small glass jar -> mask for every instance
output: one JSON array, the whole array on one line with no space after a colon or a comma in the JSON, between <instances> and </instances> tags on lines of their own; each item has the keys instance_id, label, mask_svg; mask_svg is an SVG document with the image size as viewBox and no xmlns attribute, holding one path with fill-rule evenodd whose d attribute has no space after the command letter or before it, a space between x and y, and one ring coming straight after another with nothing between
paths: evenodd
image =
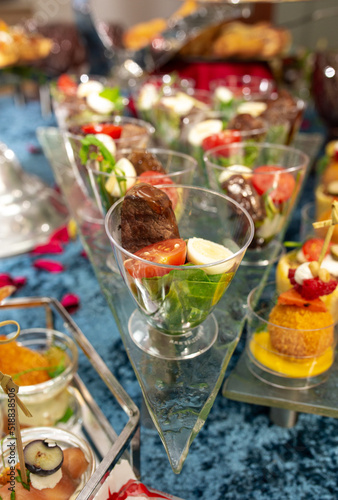
<instances>
[{"instance_id":1,"label":"small glass jar","mask_svg":"<svg viewBox=\"0 0 338 500\"><path fill-rule=\"evenodd\" d=\"M329 375L329 371L334 361L337 336L337 324L332 323L325 326L319 326L314 322L319 320L313 315L312 311L306 311L303 315L303 310L297 311L294 323L298 328L286 327L276 323L276 309L272 317L271 312L275 306L277 297L275 281L266 284L263 289L259 286L252 290L248 297L248 334L246 347L247 361L250 370L256 377L272 386L293 389L306 389L317 385L326 380ZM290 315L294 309L288 309L284 315ZM283 313L280 309L277 313L279 318ZM295 309L295 306L288 306ZM299 326L304 323L304 327Z\"/></svg>"},{"instance_id":2,"label":"small glass jar","mask_svg":"<svg viewBox=\"0 0 338 500\"><path fill-rule=\"evenodd\" d=\"M88 465L86 469L79 478L71 477L70 470L67 473L67 484L70 480L75 481L74 486L74 490L70 495L68 500L75 500L80 492L88 481L94 472L96 467L95 456L89 444L82 438L64 429L45 427L37 427L28 429L21 430L21 435L23 447L35 440L42 440L47 439L56 442L59 447L63 450L71 448L79 448L83 453ZM10 448L10 443L13 442L13 436L8 434L2 441L2 460L0 464L0 477L3 472L5 467L14 462L8 462L13 456L13 446ZM18 460L17 448L15 445L15 458L17 464ZM1 486L0 488L0 498L1 496Z\"/></svg>"},{"instance_id":3,"label":"small glass jar","mask_svg":"<svg viewBox=\"0 0 338 500\"><path fill-rule=\"evenodd\" d=\"M65 355L65 367L62 372L44 382L33 385L25 385L19 386L19 397L32 414L32 417L26 417L19 408L19 418L21 427L46 426L53 426L59 423L70 428L79 420L79 406L75 396L69 386L73 377L77 370L78 362L78 353L77 348L73 340L68 336L61 332L49 329L41 328L21 330L17 343L27 348L42 354L53 346L62 350ZM0 400L4 416L3 421L3 432L7 434L6 423L6 413L7 396L1 390L0 395Z\"/></svg>"}]
</instances>

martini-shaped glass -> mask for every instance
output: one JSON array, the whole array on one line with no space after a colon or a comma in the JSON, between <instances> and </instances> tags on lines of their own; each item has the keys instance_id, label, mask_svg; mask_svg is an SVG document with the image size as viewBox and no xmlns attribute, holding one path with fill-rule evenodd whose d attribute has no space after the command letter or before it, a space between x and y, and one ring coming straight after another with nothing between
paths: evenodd
<instances>
[{"instance_id":1,"label":"martini-shaped glass","mask_svg":"<svg viewBox=\"0 0 338 500\"><path fill-rule=\"evenodd\" d=\"M253 219L255 226L255 234L245 259L255 261L257 251L262 259L264 254L269 255L273 244L277 241L281 241L298 197L304 180L309 159L307 155L295 148L267 143L257 143L245 142L215 148L206 152L204 157L211 187L233 198L248 210Z\"/></svg>"},{"instance_id":2,"label":"martini-shaped glass","mask_svg":"<svg viewBox=\"0 0 338 500\"><path fill-rule=\"evenodd\" d=\"M166 185L165 189L171 189L176 201L175 212L181 240L163 240L162 245L187 243L187 263L183 265L171 265L152 262L127 251L122 245L121 226L128 214L121 216L124 200L119 200L109 210L105 220L106 231L111 241L120 272L137 306L129 320L129 333L134 343L142 350L153 356L169 360L179 360L193 358L207 351L216 341L218 334L218 323L212 312L230 284L253 236L253 222L247 212L237 203L222 194L198 187ZM152 203L147 185L143 184L140 196ZM214 207L212 211L201 210L201 199L205 199L208 205ZM204 264L196 264L196 253Z\"/></svg>"},{"instance_id":3,"label":"martini-shaped glass","mask_svg":"<svg viewBox=\"0 0 338 500\"><path fill-rule=\"evenodd\" d=\"M86 165L91 191L96 200L99 209L102 215L102 221L110 208L113 204L126 194L129 189L136 184L142 182L146 182L160 187L165 184L192 184L193 179L197 164L196 160L188 155L170 150L157 148L150 148L145 150L134 148L136 149L123 149L117 152L116 157L116 165L107 171L101 171L99 163L95 160L89 160ZM113 253L110 252L107 262L110 269L118 273L118 268ZM175 188L163 187L164 190L172 200L173 204L177 203ZM128 162L131 160L138 169L138 165L145 165L141 168L147 169L141 174L137 175L137 170L129 171L130 166ZM149 169L159 167L162 171L154 171Z\"/></svg>"},{"instance_id":4,"label":"martini-shaped glass","mask_svg":"<svg viewBox=\"0 0 338 500\"><path fill-rule=\"evenodd\" d=\"M206 151L218 146L241 142L265 142L268 131L268 123L263 119L245 115L244 120L240 118L236 120L236 114L233 112L230 116L225 110L206 110L185 118L180 139L180 148L197 159L199 167L199 176L198 180L204 187L209 185L204 159L204 155Z\"/></svg>"},{"instance_id":5,"label":"martini-shaped glass","mask_svg":"<svg viewBox=\"0 0 338 500\"><path fill-rule=\"evenodd\" d=\"M154 132L154 127L145 121L129 117L115 116L107 120L77 121L71 125L71 132L64 132L63 136L69 161L73 169L75 177L90 207L92 204L96 208L95 200L88 177L88 173L86 167L86 163L81 156L81 152L83 148L83 142L86 136L94 136L111 154L114 159L116 154L120 149L127 148L146 148L148 145ZM93 208L88 209L85 205L83 217L89 221L103 224L103 219L97 214L93 217ZM100 146L93 146L90 149L100 151Z\"/></svg>"}]
</instances>

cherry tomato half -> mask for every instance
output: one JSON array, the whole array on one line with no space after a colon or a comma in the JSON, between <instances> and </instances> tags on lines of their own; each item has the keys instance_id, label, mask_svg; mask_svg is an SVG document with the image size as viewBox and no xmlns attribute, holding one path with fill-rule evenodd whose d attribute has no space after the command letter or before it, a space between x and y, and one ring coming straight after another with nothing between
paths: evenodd
<instances>
[{"instance_id":1,"label":"cherry tomato half","mask_svg":"<svg viewBox=\"0 0 338 500\"><path fill-rule=\"evenodd\" d=\"M121 137L122 131L122 127L117 125L111 124L86 124L81 127L83 132L86 134L97 134L102 133L107 135L114 139L118 139Z\"/></svg>"},{"instance_id":2,"label":"cherry tomato half","mask_svg":"<svg viewBox=\"0 0 338 500\"><path fill-rule=\"evenodd\" d=\"M205 138L202 142L202 148L206 151L215 148L219 146L225 145L225 146L230 144L240 142L241 139L239 131L227 129L217 133L209 136ZM221 148L216 155L229 156L229 148Z\"/></svg>"},{"instance_id":3,"label":"cherry tomato half","mask_svg":"<svg viewBox=\"0 0 338 500\"><path fill-rule=\"evenodd\" d=\"M57 81L57 88L63 92L68 95L74 95L76 94L78 85L77 84L73 78L67 74L64 74L60 75Z\"/></svg>"},{"instance_id":4,"label":"cherry tomato half","mask_svg":"<svg viewBox=\"0 0 338 500\"><path fill-rule=\"evenodd\" d=\"M313 238L308 240L307 240L302 247L302 249L304 256L308 262L314 261L318 261L324 242L324 240L319 238ZM330 251L329 247L331 246L329 245L326 255L328 255Z\"/></svg>"},{"instance_id":5,"label":"cherry tomato half","mask_svg":"<svg viewBox=\"0 0 338 500\"><path fill-rule=\"evenodd\" d=\"M151 262L163 264L179 266L184 264L186 260L186 244L184 240L180 239L170 239L153 244L135 252L135 255L150 262L148 264L131 258L125 261L124 265L129 274L134 278L142 279L143 278L150 278L158 276L162 276L170 272L170 269L164 268L157 266L151 265Z\"/></svg>"},{"instance_id":6,"label":"cherry tomato half","mask_svg":"<svg viewBox=\"0 0 338 500\"><path fill-rule=\"evenodd\" d=\"M154 186L158 186L168 184L173 184L173 181L166 175L159 172L153 171L146 171L139 176L139 180L146 183L150 184ZM167 195L171 201L173 209L176 207L178 199L176 188L164 187L166 188L161 188Z\"/></svg>"},{"instance_id":7,"label":"cherry tomato half","mask_svg":"<svg viewBox=\"0 0 338 500\"><path fill-rule=\"evenodd\" d=\"M271 198L274 203L281 203L287 200L292 196L296 182L293 176L285 171L281 167L269 165L264 165L255 169L252 178L252 184L259 195L261 195L272 189L270 194Z\"/></svg>"}]
</instances>

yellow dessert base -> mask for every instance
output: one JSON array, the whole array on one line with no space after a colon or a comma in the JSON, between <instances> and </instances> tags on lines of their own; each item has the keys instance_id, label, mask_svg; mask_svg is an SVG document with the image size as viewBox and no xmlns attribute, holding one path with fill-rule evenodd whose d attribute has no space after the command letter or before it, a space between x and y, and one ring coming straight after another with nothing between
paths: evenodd
<instances>
[{"instance_id":1,"label":"yellow dessert base","mask_svg":"<svg viewBox=\"0 0 338 500\"><path fill-rule=\"evenodd\" d=\"M255 333L250 342L250 352L258 362L272 372L292 378L305 378L314 377L327 371L332 366L334 359L334 350L331 346L321 355L316 357L300 359L286 356L279 353L273 349L270 340L270 336L268 332L264 331L263 332Z\"/></svg>"}]
</instances>

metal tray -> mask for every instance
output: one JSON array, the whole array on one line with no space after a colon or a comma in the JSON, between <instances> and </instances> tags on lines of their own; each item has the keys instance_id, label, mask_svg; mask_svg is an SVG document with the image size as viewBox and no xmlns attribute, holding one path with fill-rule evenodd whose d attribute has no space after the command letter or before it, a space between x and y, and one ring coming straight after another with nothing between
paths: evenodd
<instances>
[{"instance_id":1,"label":"metal tray","mask_svg":"<svg viewBox=\"0 0 338 500\"><path fill-rule=\"evenodd\" d=\"M0 312L7 309L45 308L45 328L55 329L55 322L61 320L64 327L89 360L93 368L104 382L107 388L114 397L117 403L128 416L128 421L118 436L78 375L74 377L71 388L81 409L82 419L80 433L85 437L92 447L96 458L97 464L95 472L78 496L76 500L88 500L96 491L106 473L112 469L122 455L129 460L134 469L136 475L139 476L140 442L140 414L137 407L112 374L106 365L68 313L56 299L47 297L35 297L31 298L22 298L8 299L0 305Z\"/></svg>"}]
</instances>

